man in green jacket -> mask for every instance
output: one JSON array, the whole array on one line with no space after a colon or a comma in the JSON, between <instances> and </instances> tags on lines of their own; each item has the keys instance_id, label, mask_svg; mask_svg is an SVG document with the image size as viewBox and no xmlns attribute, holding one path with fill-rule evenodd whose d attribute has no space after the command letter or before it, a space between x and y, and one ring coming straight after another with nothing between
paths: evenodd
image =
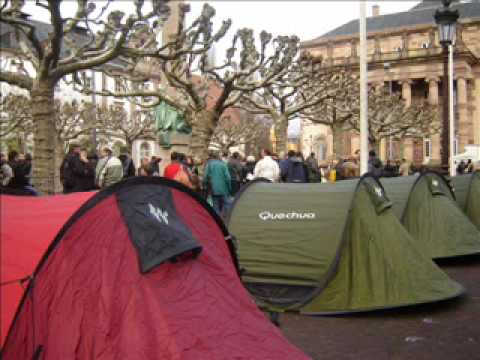
<instances>
[{"instance_id":1,"label":"man in green jacket","mask_svg":"<svg viewBox=\"0 0 480 360\"><path fill-rule=\"evenodd\" d=\"M226 164L220 160L217 153L211 152L209 158L206 164L203 179L203 185L210 191L208 191L212 198L213 206L217 213L222 216L230 195L231 193L231 178Z\"/></svg>"}]
</instances>

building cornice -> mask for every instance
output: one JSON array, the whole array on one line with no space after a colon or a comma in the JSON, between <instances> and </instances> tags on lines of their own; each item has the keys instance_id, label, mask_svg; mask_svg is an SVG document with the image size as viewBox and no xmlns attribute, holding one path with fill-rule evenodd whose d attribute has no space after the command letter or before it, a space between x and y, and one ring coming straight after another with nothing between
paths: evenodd
<instances>
[{"instance_id":1,"label":"building cornice","mask_svg":"<svg viewBox=\"0 0 480 360\"><path fill-rule=\"evenodd\" d=\"M412 34L420 32L427 32L430 30L438 31L436 25L432 24L422 24L413 26L397 27L387 28L380 31L376 31L368 32L367 37L369 39L373 39L377 37L384 38L399 36L407 34ZM300 48L305 50L328 45L335 45L339 43L346 43L358 41L359 37L358 33L354 34L322 38L301 42ZM462 19L460 22L462 26L480 24L480 18L476 18L472 19Z\"/></svg>"}]
</instances>

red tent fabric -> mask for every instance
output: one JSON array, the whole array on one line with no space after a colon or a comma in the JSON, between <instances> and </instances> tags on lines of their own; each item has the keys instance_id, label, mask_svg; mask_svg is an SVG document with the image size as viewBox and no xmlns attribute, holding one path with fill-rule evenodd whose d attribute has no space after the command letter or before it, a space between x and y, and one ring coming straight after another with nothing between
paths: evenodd
<instances>
[{"instance_id":1,"label":"red tent fabric","mask_svg":"<svg viewBox=\"0 0 480 360\"><path fill-rule=\"evenodd\" d=\"M74 212L95 193L77 193L69 195L60 195L44 197L31 197L0 195L0 283L2 284L0 294L0 316L1 320L0 335L0 345L3 345L7 332L28 281L20 282L16 280L27 278L32 274L40 259L63 225Z\"/></svg>"},{"instance_id":2,"label":"red tent fabric","mask_svg":"<svg viewBox=\"0 0 480 360\"><path fill-rule=\"evenodd\" d=\"M285 340L280 332L258 309L240 282L225 228L213 211L185 187L175 182L157 178L136 178L116 185L98 194L81 207L57 236L37 269L10 330L3 349L4 359L30 359L36 357L50 359L160 359L170 360L229 359L308 359L305 355Z\"/></svg>"}]
</instances>

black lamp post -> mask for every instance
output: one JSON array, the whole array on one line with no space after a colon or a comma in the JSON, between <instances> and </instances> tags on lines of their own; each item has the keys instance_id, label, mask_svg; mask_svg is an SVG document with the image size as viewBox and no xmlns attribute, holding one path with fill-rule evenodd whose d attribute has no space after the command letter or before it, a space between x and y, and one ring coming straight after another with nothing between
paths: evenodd
<instances>
[{"instance_id":1,"label":"black lamp post","mask_svg":"<svg viewBox=\"0 0 480 360\"><path fill-rule=\"evenodd\" d=\"M436 10L434 17L435 21L438 26L439 36L439 40L443 50L443 67L442 90L443 114L442 129L441 152L441 160L442 166L447 172L449 167L450 142L449 135L449 97L448 70L449 46L455 44L456 34L456 24L459 17L458 10L453 10L449 8L451 0L442 0L443 7Z\"/></svg>"}]
</instances>

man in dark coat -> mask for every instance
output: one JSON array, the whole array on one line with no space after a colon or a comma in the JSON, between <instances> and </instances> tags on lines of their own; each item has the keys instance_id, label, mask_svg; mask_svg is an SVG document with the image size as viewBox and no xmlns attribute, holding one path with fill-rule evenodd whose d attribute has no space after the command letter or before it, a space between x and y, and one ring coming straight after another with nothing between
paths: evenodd
<instances>
[{"instance_id":1,"label":"man in dark coat","mask_svg":"<svg viewBox=\"0 0 480 360\"><path fill-rule=\"evenodd\" d=\"M86 156L80 156L81 148L78 144L71 144L68 154L65 157L60 168L61 179L63 186L63 191L65 194L75 192L87 191L85 185L91 182L85 178L91 177L91 171L89 171L89 162Z\"/></svg>"},{"instance_id":2,"label":"man in dark coat","mask_svg":"<svg viewBox=\"0 0 480 360\"><path fill-rule=\"evenodd\" d=\"M23 155L19 154L15 151L10 151L8 155L8 163L11 168L13 172L13 178L9 181L8 187L18 189L23 189L29 185L29 179L28 177L30 169L27 163L26 163Z\"/></svg>"},{"instance_id":3,"label":"man in dark coat","mask_svg":"<svg viewBox=\"0 0 480 360\"><path fill-rule=\"evenodd\" d=\"M240 187L242 179L243 170L243 166L241 163L240 159L240 155L238 152L234 152L232 156L229 160L227 165L231 179L231 190L232 188L231 195L233 196L237 193Z\"/></svg>"},{"instance_id":4,"label":"man in dark coat","mask_svg":"<svg viewBox=\"0 0 480 360\"><path fill-rule=\"evenodd\" d=\"M293 151L291 149L288 153L286 160L280 162L281 172L281 177L282 181L290 183L303 183L308 182L308 176L305 165L302 158Z\"/></svg>"},{"instance_id":5,"label":"man in dark coat","mask_svg":"<svg viewBox=\"0 0 480 360\"><path fill-rule=\"evenodd\" d=\"M370 149L369 153L368 168L368 172L372 174L372 175L376 177L380 177L383 176L383 165L382 161L378 158L375 151Z\"/></svg>"},{"instance_id":6,"label":"man in dark coat","mask_svg":"<svg viewBox=\"0 0 480 360\"><path fill-rule=\"evenodd\" d=\"M118 158L119 158L122 164L123 168L123 177L124 179L128 178L136 176L135 175L135 167L133 163L133 161L129 154L127 152L123 152Z\"/></svg>"}]
</instances>

